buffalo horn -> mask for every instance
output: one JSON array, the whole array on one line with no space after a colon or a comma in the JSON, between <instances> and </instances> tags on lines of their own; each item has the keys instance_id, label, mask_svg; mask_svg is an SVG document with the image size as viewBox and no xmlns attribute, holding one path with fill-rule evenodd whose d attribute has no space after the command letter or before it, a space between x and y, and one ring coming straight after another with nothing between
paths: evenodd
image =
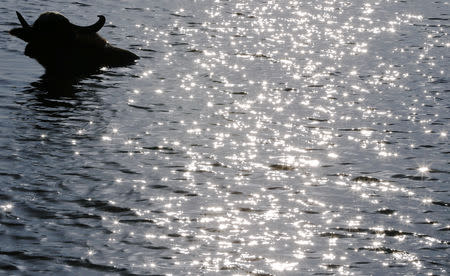
<instances>
[{"instance_id":1,"label":"buffalo horn","mask_svg":"<svg viewBox=\"0 0 450 276\"><path fill-rule=\"evenodd\" d=\"M17 16L23 28L30 28L30 26L23 17L17 10L16 12Z\"/></svg>"},{"instance_id":2,"label":"buffalo horn","mask_svg":"<svg viewBox=\"0 0 450 276\"><path fill-rule=\"evenodd\" d=\"M92 25L88 26L79 26L72 24L71 24L75 30L76 30L83 33L95 33L99 31L104 25L106 20L104 16L102 15L98 15L99 18L97 22Z\"/></svg>"}]
</instances>

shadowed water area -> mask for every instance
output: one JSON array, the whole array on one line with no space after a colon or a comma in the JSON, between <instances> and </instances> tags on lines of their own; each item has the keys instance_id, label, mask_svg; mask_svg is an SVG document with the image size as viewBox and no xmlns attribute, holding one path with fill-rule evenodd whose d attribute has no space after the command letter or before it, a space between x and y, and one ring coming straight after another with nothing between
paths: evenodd
<instances>
[{"instance_id":1,"label":"shadowed water area","mask_svg":"<svg viewBox=\"0 0 450 276\"><path fill-rule=\"evenodd\" d=\"M0 273L18 275L447 275L449 270L450 236L450 149L449 136L450 109L449 2L413 0L319 1L208 0L146 1L5 1L0 9ZM106 16L106 25L98 32L113 45L132 51L142 58L134 66L101 70L98 74L81 79L78 83L50 89L41 77L45 71L37 62L23 55L25 43L7 33L18 24L16 9L31 23L44 11L59 11L77 25L93 24L100 13Z\"/></svg>"}]
</instances>

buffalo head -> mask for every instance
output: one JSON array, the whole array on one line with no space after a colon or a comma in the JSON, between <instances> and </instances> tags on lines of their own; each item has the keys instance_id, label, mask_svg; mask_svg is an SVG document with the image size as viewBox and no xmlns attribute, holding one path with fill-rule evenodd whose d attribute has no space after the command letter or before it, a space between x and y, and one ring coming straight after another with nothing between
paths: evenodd
<instances>
[{"instance_id":1,"label":"buffalo head","mask_svg":"<svg viewBox=\"0 0 450 276\"><path fill-rule=\"evenodd\" d=\"M71 23L67 18L60 14L55 12L47 12L40 15L33 25L29 25L20 13L16 12L22 27L11 29L10 34L19 38L28 43L25 49L25 55L35 59L45 68L47 74L64 75L82 75L92 73L103 67L114 67L132 65L139 57L129 51L112 46L103 38L96 33L105 25L105 17L100 14L97 22L89 26L79 26Z\"/></svg>"}]
</instances>

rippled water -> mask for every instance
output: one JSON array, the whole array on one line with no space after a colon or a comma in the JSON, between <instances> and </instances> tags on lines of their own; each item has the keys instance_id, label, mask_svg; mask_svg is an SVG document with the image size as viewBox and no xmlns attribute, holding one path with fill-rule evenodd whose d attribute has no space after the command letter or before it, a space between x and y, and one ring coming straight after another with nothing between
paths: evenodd
<instances>
[{"instance_id":1,"label":"rippled water","mask_svg":"<svg viewBox=\"0 0 450 276\"><path fill-rule=\"evenodd\" d=\"M316 1L186 1L78 1L5 1L0 10L0 99L0 270L7 275L147 275L151 274L196 275L447 275L449 268L449 210L450 150L448 136L450 116L449 79L449 2L416 0ZM133 51L142 58L135 66L105 70L100 74L85 79L62 95L51 95L39 84L43 69L34 61L23 55L24 43L6 33L17 24L16 9L32 23L42 11L57 10L79 25L95 22L97 13L107 16L107 25L99 32L113 44Z\"/></svg>"}]
</instances>

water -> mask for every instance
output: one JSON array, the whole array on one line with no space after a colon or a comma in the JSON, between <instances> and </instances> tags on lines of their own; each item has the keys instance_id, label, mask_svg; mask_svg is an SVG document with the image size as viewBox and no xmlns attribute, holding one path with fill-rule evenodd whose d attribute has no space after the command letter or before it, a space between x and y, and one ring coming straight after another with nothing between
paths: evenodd
<instances>
[{"instance_id":1,"label":"water","mask_svg":"<svg viewBox=\"0 0 450 276\"><path fill-rule=\"evenodd\" d=\"M402 275L447 275L449 270L449 120L449 2L413 0L321 1L102 1L5 1L0 9L0 69L0 183L0 269L4 275ZM135 66L105 70L72 86L70 93L51 95L39 84L43 69L34 61L23 55L24 43L6 32L18 24L16 9L31 23L44 11L59 10L73 22L84 26L95 22L97 13L106 15L107 23L100 33L114 45L131 50L142 57Z\"/></svg>"}]
</instances>

